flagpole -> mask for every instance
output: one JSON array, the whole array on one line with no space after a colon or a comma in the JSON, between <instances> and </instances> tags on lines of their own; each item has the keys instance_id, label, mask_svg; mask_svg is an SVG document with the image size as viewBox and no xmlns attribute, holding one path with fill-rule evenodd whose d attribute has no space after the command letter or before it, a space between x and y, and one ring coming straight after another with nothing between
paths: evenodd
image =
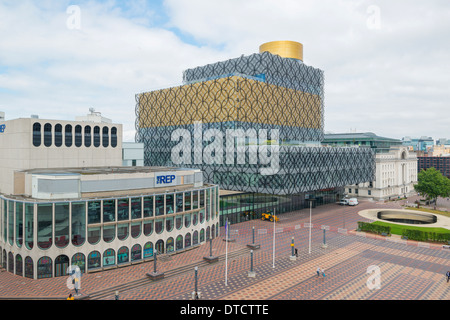
<instances>
[{"instance_id":1,"label":"flagpole","mask_svg":"<svg viewBox=\"0 0 450 320\"><path fill-rule=\"evenodd\" d=\"M227 286L227 267L228 251L228 216L227 218L225 227L226 237L226 255L225 272L225 286Z\"/></svg>"}]
</instances>

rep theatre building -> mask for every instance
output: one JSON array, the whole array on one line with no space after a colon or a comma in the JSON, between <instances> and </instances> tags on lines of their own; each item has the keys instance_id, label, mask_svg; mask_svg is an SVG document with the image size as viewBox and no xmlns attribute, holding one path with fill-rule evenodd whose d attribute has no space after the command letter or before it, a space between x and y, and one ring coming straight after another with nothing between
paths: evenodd
<instances>
[{"instance_id":1,"label":"rep theatre building","mask_svg":"<svg viewBox=\"0 0 450 320\"><path fill-rule=\"evenodd\" d=\"M82 272L93 272L143 262L154 257L155 250L160 254L171 254L195 247L218 235L218 185L204 183L201 170L175 167L122 167L122 152L121 125L108 122L46 120L30 118L3 121L4 130L0 135L0 148L3 156L0 201L0 252L1 266L11 273L33 279L60 276L65 276L70 265L77 265Z\"/></svg>"}]
</instances>

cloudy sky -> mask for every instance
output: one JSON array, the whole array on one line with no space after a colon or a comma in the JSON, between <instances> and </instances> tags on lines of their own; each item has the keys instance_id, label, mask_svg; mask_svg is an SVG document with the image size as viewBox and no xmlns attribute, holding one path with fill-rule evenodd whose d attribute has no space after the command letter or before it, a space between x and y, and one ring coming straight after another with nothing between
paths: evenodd
<instances>
[{"instance_id":1,"label":"cloudy sky","mask_svg":"<svg viewBox=\"0 0 450 320\"><path fill-rule=\"evenodd\" d=\"M0 0L0 111L5 112L7 120L38 114L40 118L70 120L89 113L91 107L116 122L124 124L124 141L134 141L135 94L182 83L182 70L257 52L260 44L276 40L291 40L304 43L304 63L325 70L325 131L334 133L351 132L373 132L378 135L393 138L430 136L435 139L450 137L450 0L171 0L79 0Z\"/></svg>"}]
</instances>

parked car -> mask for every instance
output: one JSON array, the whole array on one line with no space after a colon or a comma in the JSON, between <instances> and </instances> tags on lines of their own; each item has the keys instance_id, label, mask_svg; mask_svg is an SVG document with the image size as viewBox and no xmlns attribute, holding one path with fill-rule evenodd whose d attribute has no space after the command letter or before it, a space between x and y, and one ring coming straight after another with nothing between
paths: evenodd
<instances>
[{"instance_id":1,"label":"parked car","mask_svg":"<svg viewBox=\"0 0 450 320\"><path fill-rule=\"evenodd\" d=\"M348 205L349 203L349 199L341 199L339 203L341 205Z\"/></svg>"},{"instance_id":2,"label":"parked car","mask_svg":"<svg viewBox=\"0 0 450 320\"><path fill-rule=\"evenodd\" d=\"M355 198L350 198L348 201L348 205L354 206L358 205L358 200Z\"/></svg>"}]
</instances>

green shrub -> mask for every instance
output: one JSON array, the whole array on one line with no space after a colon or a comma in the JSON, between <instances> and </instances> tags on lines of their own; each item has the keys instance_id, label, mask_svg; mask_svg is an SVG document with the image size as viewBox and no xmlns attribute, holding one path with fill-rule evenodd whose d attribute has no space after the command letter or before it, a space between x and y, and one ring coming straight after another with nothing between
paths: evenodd
<instances>
[{"instance_id":1,"label":"green shrub","mask_svg":"<svg viewBox=\"0 0 450 320\"><path fill-rule=\"evenodd\" d=\"M358 221L358 230L361 231L379 234L383 234L383 233L390 236L391 234L391 228L388 226L377 225L365 222Z\"/></svg>"},{"instance_id":2,"label":"green shrub","mask_svg":"<svg viewBox=\"0 0 450 320\"><path fill-rule=\"evenodd\" d=\"M406 237L410 240L413 240L427 242L425 241L437 242L448 243L450 240L450 234L431 232L427 232L419 230L415 230L405 229L402 232L402 236Z\"/></svg>"}]
</instances>

